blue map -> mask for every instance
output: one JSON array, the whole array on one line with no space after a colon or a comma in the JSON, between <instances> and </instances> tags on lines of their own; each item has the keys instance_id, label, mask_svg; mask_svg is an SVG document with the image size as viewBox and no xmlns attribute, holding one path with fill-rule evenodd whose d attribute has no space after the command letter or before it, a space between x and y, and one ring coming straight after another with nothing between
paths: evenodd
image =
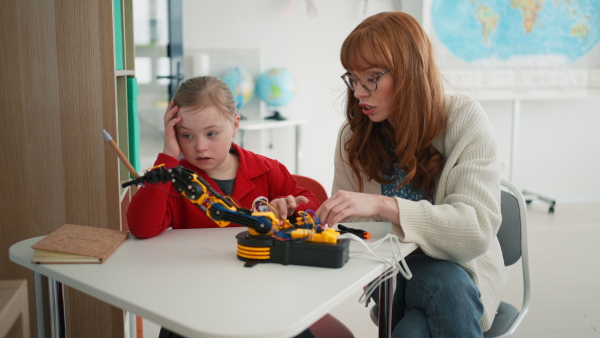
<instances>
[{"instance_id":1,"label":"blue map","mask_svg":"<svg viewBox=\"0 0 600 338\"><path fill-rule=\"evenodd\" d=\"M600 1L595 0L431 0L431 20L435 33L446 48L463 61L477 65L506 65L555 66L567 65L582 57L592 50L600 42Z\"/></svg>"}]
</instances>

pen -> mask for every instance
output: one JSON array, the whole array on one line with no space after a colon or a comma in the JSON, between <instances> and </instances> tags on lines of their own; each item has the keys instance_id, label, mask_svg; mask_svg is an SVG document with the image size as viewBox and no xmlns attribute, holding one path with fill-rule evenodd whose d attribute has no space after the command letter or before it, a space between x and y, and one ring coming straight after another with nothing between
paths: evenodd
<instances>
[{"instance_id":1,"label":"pen","mask_svg":"<svg viewBox=\"0 0 600 338\"><path fill-rule=\"evenodd\" d=\"M110 134L104 129L102 131L104 138L115 152L119 158L127 168L128 170L134 178L138 178L140 177L129 161L122 152L116 143L112 138Z\"/></svg>"}]
</instances>

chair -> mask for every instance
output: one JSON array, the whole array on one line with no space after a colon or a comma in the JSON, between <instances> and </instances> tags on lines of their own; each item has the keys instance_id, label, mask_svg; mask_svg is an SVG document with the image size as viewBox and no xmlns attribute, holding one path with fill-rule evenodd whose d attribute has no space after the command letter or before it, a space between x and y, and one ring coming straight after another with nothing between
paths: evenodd
<instances>
[{"instance_id":1,"label":"chair","mask_svg":"<svg viewBox=\"0 0 600 338\"><path fill-rule=\"evenodd\" d=\"M530 301L530 282L528 248L527 233L527 211L526 202L521 192L510 182L502 180L501 203L502 222L497 235L502 249L503 257L505 266L511 266L521 259L523 280L523 302L520 310L508 303L502 301L499 307L491 328L483 334L484 338L501 337L511 337L513 335L527 313L529 309ZM378 306L374 305L370 311L370 315L373 322L377 325L378 321Z\"/></svg>"},{"instance_id":2,"label":"chair","mask_svg":"<svg viewBox=\"0 0 600 338\"><path fill-rule=\"evenodd\" d=\"M504 262L505 266L511 266L521 259L523 279L523 301L520 310L510 304L505 302L501 302L492 326L488 331L484 332L484 338L499 337L510 337L513 335L527 313L529 309L530 301L530 281L528 247L527 234L527 211L526 202L521 192L510 182L502 180L502 187L506 189L502 191L501 199L502 221L501 226L497 235L502 249Z\"/></svg>"},{"instance_id":3,"label":"chair","mask_svg":"<svg viewBox=\"0 0 600 338\"><path fill-rule=\"evenodd\" d=\"M312 178L300 175L293 174L292 176L295 178L299 185L299 186L309 190L318 198L321 203L328 199L328 195L324 187L319 182Z\"/></svg>"}]
</instances>

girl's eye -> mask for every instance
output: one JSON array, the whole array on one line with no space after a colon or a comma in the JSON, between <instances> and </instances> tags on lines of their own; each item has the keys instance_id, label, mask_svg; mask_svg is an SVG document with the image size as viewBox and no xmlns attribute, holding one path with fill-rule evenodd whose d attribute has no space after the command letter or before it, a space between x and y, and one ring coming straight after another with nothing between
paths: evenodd
<instances>
[{"instance_id":1,"label":"girl's eye","mask_svg":"<svg viewBox=\"0 0 600 338\"><path fill-rule=\"evenodd\" d=\"M210 137L215 136L219 133L215 132L209 132L207 135Z\"/></svg>"},{"instance_id":2,"label":"girl's eye","mask_svg":"<svg viewBox=\"0 0 600 338\"><path fill-rule=\"evenodd\" d=\"M187 138L188 139L192 137L190 134L183 134L183 136L182 134L183 138Z\"/></svg>"}]
</instances>

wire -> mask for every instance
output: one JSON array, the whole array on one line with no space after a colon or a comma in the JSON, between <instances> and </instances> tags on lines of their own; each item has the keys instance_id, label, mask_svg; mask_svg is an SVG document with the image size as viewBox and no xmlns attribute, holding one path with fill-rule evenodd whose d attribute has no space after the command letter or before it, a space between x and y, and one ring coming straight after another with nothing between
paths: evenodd
<instances>
[{"instance_id":1,"label":"wire","mask_svg":"<svg viewBox=\"0 0 600 338\"><path fill-rule=\"evenodd\" d=\"M366 286L363 293L359 299L359 302L363 303L367 301L373 292L385 281L395 276L399 273L406 279L409 280L412 278L412 273L409 268L401 251L401 244L397 236L391 233L389 233L383 238L369 245L364 240L353 234L349 233L346 233L339 236L338 239L348 239L362 245L368 251L351 253L350 257L361 255L365 253L370 254L385 264L385 270L379 277L375 279ZM384 259L375 253L375 250L386 241L389 241L392 253L392 258L389 260Z\"/></svg>"},{"instance_id":2,"label":"wire","mask_svg":"<svg viewBox=\"0 0 600 338\"><path fill-rule=\"evenodd\" d=\"M323 228L323 226L321 223L320 219L316 213L316 212L311 209L308 209L304 211L298 211L298 214L302 216L302 215L306 214L310 219L310 224L312 224L315 229L319 228ZM305 224L309 224L306 221L305 219ZM311 218L310 214L314 215Z\"/></svg>"},{"instance_id":3,"label":"wire","mask_svg":"<svg viewBox=\"0 0 600 338\"><path fill-rule=\"evenodd\" d=\"M223 197L229 200L235 207L239 209L241 207L237 201L232 197L227 195L224 195Z\"/></svg>"},{"instance_id":4,"label":"wire","mask_svg":"<svg viewBox=\"0 0 600 338\"><path fill-rule=\"evenodd\" d=\"M272 209L273 211L274 209L274 214L276 214L277 219L284 222L285 225L285 219L282 218L281 215L280 211L271 204L268 202L266 202L266 205Z\"/></svg>"},{"instance_id":5,"label":"wire","mask_svg":"<svg viewBox=\"0 0 600 338\"><path fill-rule=\"evenodd\" d=\"M160 190L166 194L173 197L180 198L185 197L179 193L174 193L163 187L165 186L159 186L156 184L149 184L147 185L152 186Z\"/></svg>"}]
</instances>

